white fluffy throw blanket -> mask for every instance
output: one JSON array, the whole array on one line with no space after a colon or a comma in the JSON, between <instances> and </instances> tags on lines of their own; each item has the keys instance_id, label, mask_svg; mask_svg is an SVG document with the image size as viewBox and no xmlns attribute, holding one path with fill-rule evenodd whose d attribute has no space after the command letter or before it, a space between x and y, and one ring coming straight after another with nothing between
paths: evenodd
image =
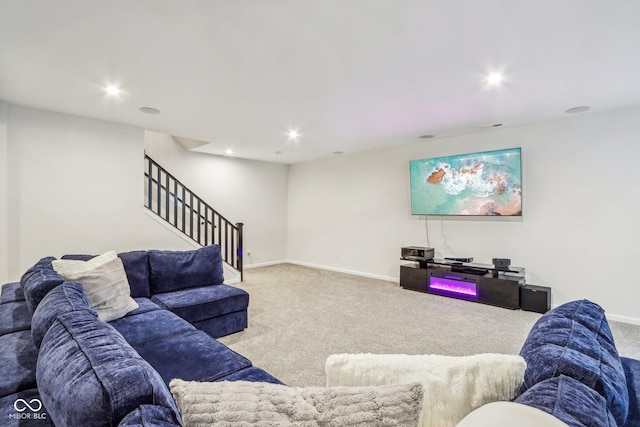
<instances>
[{"instance_id":1,"label":"white fluffy throw blanket","mask_svg":"<svg viewBox=\"0 0 640 427\"><path fill-rule=\"evenodd\" d=\"M513 399L523 380L526 363L522 357L514 355L486 354L459 357L432 355L385 355L363 354L340 354L330 356L326 362L327 386L358 386L408 383L418 381L423 385L424 394L420 427L453 427L473 410L487 403L497 401L507 401Z\"/></svg>"},{"instance_id":2,"label":"white fluffy throw blanket","mask_svg":"<svg viewBox=\"0 0 640 427\"><path fill-rule=\"evenodd\" d=\"M294 388L276 384L241 381L230 381L203 383L175 379L170 382L171 391L175 398L182 415L185 427L205 426L230 427L261 427L272 426L327 427L367 426L374 427L417 427L422 399L422 386L417 383L376 387L322 387Z\"/></svg>"}]
</instances>

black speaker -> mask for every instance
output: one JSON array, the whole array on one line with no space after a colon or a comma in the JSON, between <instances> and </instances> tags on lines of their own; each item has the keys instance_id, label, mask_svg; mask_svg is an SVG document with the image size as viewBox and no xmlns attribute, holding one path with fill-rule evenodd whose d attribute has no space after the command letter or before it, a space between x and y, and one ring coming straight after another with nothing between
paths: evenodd
<instances>
[{"instance_id":1,"label":"black speaker","mask_svg":"<svg viewBox=\"0 0 640 427\"><path fill-rule=\"evenodd\" d=\"M495 269L503 271L508 271L511 261L510 259L498 258L493 258L492 262L495 268Z\"/></svg>"},{"instance_id":2,"label":"black speaker","mask_svg":"<svg viewBox=\"0 0 640 427\"><path fill-rule=\"evenodd\" d=\"M551 288L542 286L530 285L525 285L520 288L520 305L522 310L535 312L543 314L550 310L551 296Z\"/></svg>"}]
</instances>

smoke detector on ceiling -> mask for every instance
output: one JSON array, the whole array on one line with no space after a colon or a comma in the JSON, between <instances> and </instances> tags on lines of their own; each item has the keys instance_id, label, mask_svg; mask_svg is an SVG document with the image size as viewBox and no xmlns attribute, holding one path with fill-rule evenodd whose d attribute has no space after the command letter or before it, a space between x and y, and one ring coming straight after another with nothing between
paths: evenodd
<instances>
[{"instance_id":1,"label":"smoke detector on ceiling","mask_svg":"<svg viewBox=\"0 0 640 427\"><path fill-rule=\"evenodd\" d=\"M581 113L590 110L590 106L576 106L578 107L573 107L566 110L565 109L565 113L572 114Z\"/></svg>"},{"instance_id":2,"label":"smoke detector on ceiling","mask_svg":"<svg viewBox=\"0 0 640 427\"><path fill-rule=\"evenodd\" d=\"M150 107L140 107L139 110L140 111L146 114L158 114L161 112L158 109Z\"/></svg>"}]
</instances>

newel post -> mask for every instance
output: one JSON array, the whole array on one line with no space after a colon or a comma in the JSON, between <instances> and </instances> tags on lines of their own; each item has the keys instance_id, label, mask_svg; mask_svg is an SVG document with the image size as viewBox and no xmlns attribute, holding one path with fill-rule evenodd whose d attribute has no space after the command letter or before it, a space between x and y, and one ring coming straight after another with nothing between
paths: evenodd
<instances>
[{"instance_id":1,"label":"newel post","mask_svg":"<svg viewBox=\"0 0 640 427\"><path fill-rule=\"evenodd\" d=\"M241 281L243 281L243 223L237 223L236 225L238 232L238 237L237 260L237 269L239 270L241 277Z\"/></svg>"}]
</instances>

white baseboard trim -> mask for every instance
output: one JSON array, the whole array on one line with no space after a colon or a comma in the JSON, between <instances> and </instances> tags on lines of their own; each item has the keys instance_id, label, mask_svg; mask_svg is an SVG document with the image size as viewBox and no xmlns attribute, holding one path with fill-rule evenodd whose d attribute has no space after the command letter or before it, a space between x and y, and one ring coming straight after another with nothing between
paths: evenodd
<instances>
[{"instance_id":1,"label":"white baseboard trim","mask_svg":"<svg viewBox=\"0 0 640 427\"><path fill-rule=\"evenodd\" d=\"M637 325L640 325L640 318L636 318L625 316L618 315L609 313L610 312L606 312L606 317L608 321L614 321L622 323ZM553 309L559 306L558 304L552 304L550 309Z\"/></svg>"},{"instance_id":2,"label":"white baseboard trim","mask_svg":"<svg viewBox=\"0 0 640 427\"><path fill-rule=\"evenodd\" d=\"M616 321L618 322L636 325L640 325L640 320L639 318L635 318L607 313L606 316L608 320Z\"/></svg>"},{"instance_id":3,"label":"white baseboard trim","mask_svg":"<svg viewBox=\"0 0 640 427\"><path fill-rule=\"evenodd\" d=\"M393 282L398 283L400 280L396 277L392 277L374 274L340 268L310 263L299 261L292 260L288 260L287 263L303 266L325 270L360 276L370 278Z\"/></svg>"},{"instance_id":4,"label":"white baseboard trim","mask_svg":"<svg viewBox=\"0 0 640 427\"><path fill-rule=\"evenodd\" d=\"M260 263L248 264L243 265L244 270L245 269L249 269L261 267L269 266L288 263L288 261L286 260L276 260L278 261L273 261Z\"/></svg>"},{"instance_id":5,"label":"white baseboard trim","mask_svg":"<svg viewBox=\"0 0 640 427\"><path fill-rule=\"evenodd\" d=\"M278 260L275 261L245 265L244 268L248 269L281 264L291 264L331 271L354 275L398 283L399 279L396 277L391 277L362 272L346 269L339 268L317 264L291 260Z\"/></svg>"}]
</instances>

